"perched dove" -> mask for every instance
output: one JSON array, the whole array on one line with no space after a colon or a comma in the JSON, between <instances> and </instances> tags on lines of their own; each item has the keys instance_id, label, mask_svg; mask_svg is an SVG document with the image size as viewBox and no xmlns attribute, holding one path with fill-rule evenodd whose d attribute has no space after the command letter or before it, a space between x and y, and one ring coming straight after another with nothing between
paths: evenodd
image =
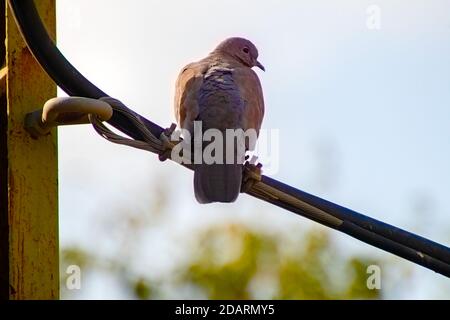
<instances>
[{"instance_id":1,"label":"perched dove","mask_svg":"<svg viewBox=\"0 0 450 320\"><path fill-rule=\"evenodd\" d=\"M175 113L177 121L181 128L188 130L193 138L194 130L194 121L202 121L202 131L213 128L223 132L227 129L254 129L258 136L264 113L264 103L261 85L257 75L251 68L255 66L265 71L263 66L258 60L258 51L254 44L243 38L234 37L225 40L221 43L205 58L197 62L192 63L183 68L177 79L175 97ZM243 160L238 158L234 163L212 164L203 163L194 165L194 185L195 197L199 203L224 202L234 202L239 194L241 185ZM227 150L224 145L223 155ZM246 150L250 147L246 145Z\"/></svg>"}]
</instances>

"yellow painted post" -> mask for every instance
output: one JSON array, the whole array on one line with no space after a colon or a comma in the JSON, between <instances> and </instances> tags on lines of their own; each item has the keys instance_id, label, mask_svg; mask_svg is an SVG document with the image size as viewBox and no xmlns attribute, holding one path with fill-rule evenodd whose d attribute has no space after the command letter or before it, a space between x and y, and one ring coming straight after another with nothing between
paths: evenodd
<instances>
[{"instance_id":1,"label":"yellow painted post","mask_svg":"<svg viewBox=\"0 0 450 320\"><path fill-rule=\"evenodd\" d=\"M56 86L41 68L30 53L20 34L10 10L6 9L6 13L2 22L6 29L6 65L2 72L6 74L6 87L1 91L6 93L0 101L1 124L0 135L0 189L0 297L8 299L59 299L58 209L57 163L57 133L54 129L49 135L35 140L23 128L25 114L43 106L46 100L56 96ZM50 34L54 37L56 29L55 0L35 1L40 15Z\"/></svg>"}]
</instances>

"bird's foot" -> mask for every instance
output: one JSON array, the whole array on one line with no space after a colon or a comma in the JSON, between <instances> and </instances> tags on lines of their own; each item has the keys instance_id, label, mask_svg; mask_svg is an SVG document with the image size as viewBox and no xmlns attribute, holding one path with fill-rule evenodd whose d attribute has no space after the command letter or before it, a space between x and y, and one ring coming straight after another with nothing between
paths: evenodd
<instances>
[{"instance_id":1,"label":"bird's foot","mask_svg":"<svg viewBox=\"0 0 450 320\"><path fill-rule=\"evenodd\" d=\"M170 127L165 129L164 130L159 137L162 143L163 149L159 154L158 156L160 161L164 161L170 158L171 152L173 148L179 141L173 141L172 142L171 137L176 128L176 124L172 123Z\"/></svg>"},{"instance_id":2,"label":"bird's foot","mask_svg":"<svg viewBox=\"0 0 450 320\"><path fill-rule=\"evenodd\" d=\"M246 156L245 158L246 160L244 164L243 179L242 185L241 188L241 192L246 192L251 189L254 184L260 181L261 181L262 171L262 164L256 161L258 159L254 156L249 160L250 156Z\"/></svg>"}]
</instances>

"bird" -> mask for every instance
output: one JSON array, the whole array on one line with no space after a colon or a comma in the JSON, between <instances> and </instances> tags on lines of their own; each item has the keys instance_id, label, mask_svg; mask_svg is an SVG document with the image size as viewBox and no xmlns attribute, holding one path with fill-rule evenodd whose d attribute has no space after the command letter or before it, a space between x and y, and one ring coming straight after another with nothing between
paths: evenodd
<instances>
[{"instance_id":1,"label":"bird","mask_svg":"<svg viewBox=\"0 0 450 320\"><path fill-rule=\"evenodd\" d=\"M194 121L201 121L203 131L210 129L215 129L223 133L228 129L254 130L258 137L264 115L264 99L261 83L256 73L252 68L257 67L264 71L264 67L258 60L258 50L252 42L244 38L238 37L232 37L224 40L211 52L203 59L186 65L180 72L176 81L174 106L176 119L179 126L189 132L193 137L194 131ZM194 191L196 200L202 204L218 202L230 203L235 201L240 193L244 160L235 154L231 155L236 159L231 163L218 163L208 164L203 162L199 164L194 164ZM253 147L245 143L245 151ZM223 153L224 160L227 153L224 146ZM237 153L236 146L230 152ZM201 143L201 148L205 149L205 144ZM224 137L225 146L227 141Z\"/></svg>"}]
</instances>

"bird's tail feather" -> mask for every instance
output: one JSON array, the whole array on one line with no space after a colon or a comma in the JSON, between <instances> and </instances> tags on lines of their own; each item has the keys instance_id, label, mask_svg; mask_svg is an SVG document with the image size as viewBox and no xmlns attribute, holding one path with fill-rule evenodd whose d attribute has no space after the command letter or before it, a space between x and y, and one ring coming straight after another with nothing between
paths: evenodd
<instances>
[{"instance_id":1,"label":"bird's tail feather","mask_svg":"<svg viewBox=\"0 0 450 320\"><path fill-rule=\"evenodd\" d=\"M222 164L216 163L209 164L203 163L194 165L194 185L195 197L199 203L223 202L228 203L236 200L240 192L242 180L245 151L245 141L242 137L238 138L234 137L231 139L223 132L224 139L223 140L224 144L220 157L217 153L217 157L222 159ZM207 146L206 141L202 146L202 152ZM226 157L231 152L230 157Z\"/></svg>"},{"instance_id":2,"label":"bird's tail feather","mask_svg":"<svg viewBox=\"0 0 450 320\"><path fill-rule=\"evenodd\" d=\"M238 196L240 192L242 176L242 171L243 169L241 164L200 164L196 166L194 173L194 186L195 196L198 202L204 204L214 202L234 202Z\"/></svg>"}]
</instances>

